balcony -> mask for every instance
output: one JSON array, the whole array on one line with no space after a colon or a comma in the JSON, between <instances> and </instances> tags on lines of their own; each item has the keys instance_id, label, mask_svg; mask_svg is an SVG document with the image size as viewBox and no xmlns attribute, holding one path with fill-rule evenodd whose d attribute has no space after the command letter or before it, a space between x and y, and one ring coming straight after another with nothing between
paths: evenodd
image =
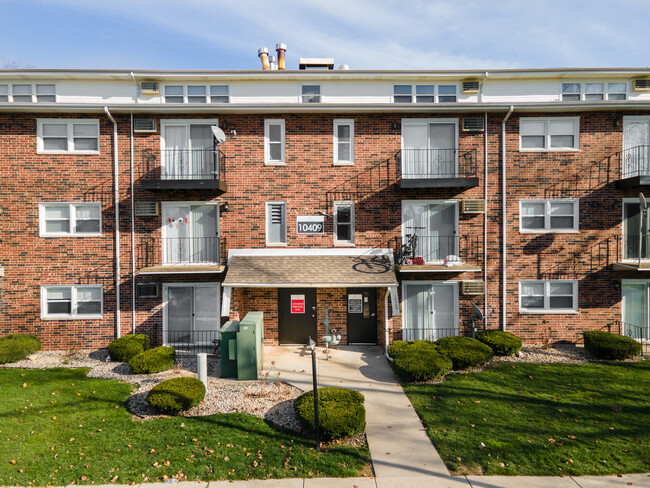
<instances>
[{"instance_id":1,"label":"balcony","mask_svg":"<svg viewBox=\"0 0 650 488\"><path fill-rule=\"evenodd\" d=\"M217 147L191 149L186 148L168 149L160 151L161 161L157 159L156 152L149 150L142 151L141 174L141 185L144 190L197 190L204 189L216 191L220 194L228 190L225 181L225 156Z\"/></svg>"},{"instance_id":2,"label":"balcony","mask_svg":"<svg viewBox=\"0 0 650 488\"><path fill-rule=\"evenodd\" d=\"M401 188L469 188L478 186L479 182L477 175L477 149L461 152L457 149L402 149L400 153L401 165Z\"/></svg>"},{"instance_id":3,"label":"balcony","mask_svg":"<svg viewBox=\"0 0 650 488\"><path fill-rule=\"evenodd\" d=\"M621 151L620 156L620 162L621 178L616 182L616 186L622 189L626 189L644 186L650 186L650 145L640 145Z\"/></svg>"},{"instance_id":4,"label":"balcony","mask_svg":"<svg viewBox=\"0 0 650 488\"><path fill-rule=\"evenodd\" d=\"M482 259L481 252L481 236L464 235L460 236L418 235L414 253L406 246L401 245L401 241L407 243L407 240L398 240L396 261L399 272L440 272L447 273L480 272L482 268L478 265Z\"/></svg>"},{"instance_id":5,"label":"balcony","mask_svg":"<svg viewBox=\"0 0 650 488\"><path fill-rule=\"evenodd\" d=\"M616 241L617 254L620 258L613 264L614 270L623 271L650 271L650 242L647 235L631 234L627 234L623 236L617 236Z\"/></svg>"},{"instance_id":6,"label":"balcony","mask_svg":"<svg viewBox=\"0 0 650 488\"><path fill-rule=\"evenodd\" d=\"M225 261L222 253L225 249L225 242L220 236L208 237L192 237L156 238L149 236L140 239L137 249L137 264L141 274L179 274L222 273L226 268L222 265Z\"/></svg>"}]
</instances>

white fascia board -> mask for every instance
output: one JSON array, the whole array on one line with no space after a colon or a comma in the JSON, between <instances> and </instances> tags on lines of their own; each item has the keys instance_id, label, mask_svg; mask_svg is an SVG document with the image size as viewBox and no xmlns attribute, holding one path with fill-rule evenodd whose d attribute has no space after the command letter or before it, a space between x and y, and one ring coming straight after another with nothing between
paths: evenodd
<instances>
[{"instance_id":1,"label":"white fascia board","mask_svg":"<svg viewBox=\"0 0 650 488\"><path fill-rule=\"evenodd\" d=\"M297 283L257 283L253 284L249 283L227 283L223 285L224 287L239 288L385 288L398 286L398 282L382 283L367 283L363 284L357 283L310 283L308 284L299 282Z\"/></svg>"},{"instance_id":2,"label":"white fascia board","mask_svg":"<svg viewBox=\"0 0 650 488\"><path fill-rule=\"evenodd\" d=\"M393 250L386 248L314 248L310 249L306 248L293 249L289 248L261 248L257 249L228 249L228 265L230 266L232 258L236 256L255 256L259 257L282 256L376 256L389 255L392 266L393 262L392 256Z\"/></svg>"}]
</instances>

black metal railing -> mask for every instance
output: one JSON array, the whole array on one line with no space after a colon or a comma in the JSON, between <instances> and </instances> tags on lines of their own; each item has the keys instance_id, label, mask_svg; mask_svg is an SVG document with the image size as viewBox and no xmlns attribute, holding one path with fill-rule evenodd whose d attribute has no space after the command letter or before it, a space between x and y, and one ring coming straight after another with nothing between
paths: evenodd
<instances>
[{"instance_id":1,"label":"black metal railing","mask_svg":"<svg viewBox=\"0 0 650 488\"><path fill-rule=\"evenodd\" d=\"M623 322L621 321L619 324L620 335L631 338L640 343L642 347L641 351L643 356L650 353L650 331L648 326L641 326Z\"/></svg>"},{"instance_id":2,"label":"black metal railing","mask_svg":"<svg viewBox=\"0 0 650 488\"><path fill-rule=\"evenodd\" d=\"M219 180L225 178L225 156L216 146L206 148L183 148L167 149L160 151L160 161L158 161L157 152L150 150L142 150L141 177L146 180L156 179L167 180Z\"/></svg>"},{"instance_id":3,"label":"black metal railing","mask_svg":"<svg viewBox=\"0 0 650 488\"><path fill-rule=\"evenodd\" d=\"M481 258L482 240L480 236L464 235L447 236L431 235L423 235L417 234L417 239L415 247L415 254L409 244L412 246L412 242L407 236L401 239L397 239L395 244L396 258L396 262L404 264L408 257L422 258L427 263L444 263L444 260L452 256L458 257L463 264L468 263L477 264ZM402 243L407 244L407 246L402 246Z\"/></svg>"},{"instance_id":4,"label":"black metal railing","mask_svg":"<svg viewBox=\"0 0 650 488\"><path fill-rule=\"evenodd\" d=\"M625 260L639 260L639 249L641 252L641 261L650 261L650 240L648 239L648 235L630 234L626 234L622 236L617 236L621 253L618 255Z\"/></svg>"},{"instance_id":5,"label":"black metal railing","mask_svg":"<svg viewBox=\"0 0 650 488\"><path fill-rule=\"evenodd\" d=\"M212 355L220 355L220 333L216 330L197 331L185 330L169 330L167 333L167 345L175 348L176 356L190 356L199 353L206 353Z\"/></svg>"},{"instance_id":6,"label":"black metal railing","mask_svg":"<svg viewBox=\"0 0 650 488\"><path fill-rule=\"evenodd\" d=\"M460 178L475 177L477 174L477 153L476 149L462 152L457 149L402 149L400 154L401 164L401 175L403 179L425 179L448 178Z\"/></svg>"},{"instance_id":7,"label":"black metal railing","mask_svg":"<svg viewBox=\"0 0 650 488\"><path fill-rule=\"evenodd\" d=\"M148 236L140 239L137 248L137 261L140 268L158 265L179 265L202 264L222 264L223 260L223 251L225 247L225 239L218 236L210 237L189 237L173 238Z\"/></svg>"},{"instance_id":8,"label":"black metal railing","mask_svg":"<svg viewBox=\"0 0 650 488\"><path fill-rule=\"evenodd\" d=\"M621 174L622 179L640 176L650 176L650 145L640 145L626 149L620 152Z\"/></svg>"},{"instance_id":9,"label":"black metal railing","mask_svg":"<svg viewBox=\"0 0 650 488\"><path fill-rule=\"evenodd\" d=\"M444 337L457 336L459 335L459 328L406 328L402 330L402 340L405 341L421 340L434 341Z\"/></svg>"}]
</instances>

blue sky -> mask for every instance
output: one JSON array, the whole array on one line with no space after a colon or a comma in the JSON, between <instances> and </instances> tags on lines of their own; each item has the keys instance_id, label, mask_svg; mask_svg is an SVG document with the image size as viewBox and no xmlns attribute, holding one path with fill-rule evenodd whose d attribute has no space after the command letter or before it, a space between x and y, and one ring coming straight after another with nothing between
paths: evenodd
<instances>
[{"instance_id":1,"label":"blue sky","mask_svg":"<svg viewBox=\"0 0 650 488\"><path fill-rule=\"evenodd\" d=\"M353 69L463 69L649 66L650 56L646 42L650 16L650 0L429 0L109 0L0 0L0 65L11 62L38 68L213 69L259 69L257 50L261 45L273 49L277 42L287 43L287 68L297 68L298 57L334 57L336 64L346 63Z\"/></svg>"}]
</instances>

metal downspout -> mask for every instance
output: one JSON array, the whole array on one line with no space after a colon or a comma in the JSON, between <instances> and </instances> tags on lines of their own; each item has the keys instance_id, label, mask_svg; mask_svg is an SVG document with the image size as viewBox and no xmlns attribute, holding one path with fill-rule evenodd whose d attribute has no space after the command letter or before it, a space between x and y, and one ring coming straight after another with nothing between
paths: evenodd
<instances>
[{"instance_id":1,"label":"metal downspout","mask_svg":"<svg viewBox=\"0 0 650 488\"><path fill-rule=\"evenodd\" d=\"M488 313L488 262L488 253L487 249L488 237L488 115L486 111L484 114L484 207L484 265L484 317L487 317ZM487 318L483 324L485 330L487 327Z\"/></svg>"},{"instance_id":2,"label":"metal downspout","mask_svg":"<svg viewBox=\"0 0 650 488\"><path fill-rule=\"evenodd\" d=\"M504 118L502 122L502 235L502 286L502 330L506 331L507 327L506 323L507 317L507 275L506 271L507 249L507 225L506 218L507 214L506 195L506 123L514 110L514 106L510 106L509 110Z\"/></svg>"},{"instance_id":3,"label":"metal downspout","mask_svg":"<svg viewBox=\"0 0 650 488\"><path fill-rule=\"evenodd\" d=\"M120 309L120 271L121 267L120 258L119 209L119 180L118 153L118 131L117 124L106 105L103 109L113 125L113 142L114 164L114 198L115 220L115 278L116 308L115 312L116 318L116 324L115 337L119 339L121 330Z\"/></svg>"},{"instance_id":4,"label":"metal downspout","mask_svg":"<svg viewBox=\"0 0 650 488\"><path fill-rule=\"evenodd\" d=\"M135 264L135 254L134 203L134 161L133 118L133 112L130 115L130 179L131 213L131 272L132 294L132 308L131 312L132 322L132 333L136 334L136 320L135 316L136 310L136 301Z\"/></svg>"}]
</instances>

